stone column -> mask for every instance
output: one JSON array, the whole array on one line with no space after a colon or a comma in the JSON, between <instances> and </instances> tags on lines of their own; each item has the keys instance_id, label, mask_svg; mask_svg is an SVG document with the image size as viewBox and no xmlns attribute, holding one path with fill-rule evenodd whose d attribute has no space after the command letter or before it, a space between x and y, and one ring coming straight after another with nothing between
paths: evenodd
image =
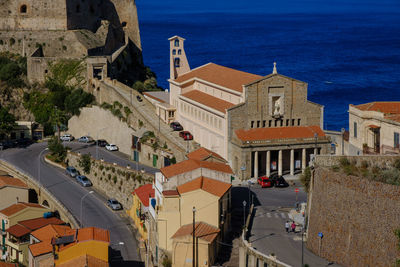
<instances>
[{"instance_id":1,"label":"stone column","mask_svg":"<svg viewBox=\"0 0 400 267\"><path fill-rule=\"evenodd\" d=\"M314 156L316 156L318 152L318 149L316 148L314 148Z\"/></svg>"},{"instance_id":2,"label":"stone column","mask_svg":"<svg viewBox=\"0 0 400 267\"><path fill-rule=\"evenodd\" d=\"M304 147L302 150L302 171L303 173L306 167L306 150Z\"/></svg>"},{"instance_id":3,"label":"stone column","mask_svg":"<svg viewBox=\"0 0 400 267\"><path fill-rule=\"evenodd\" d=\"M247 250L245 246L244 245L240 245L239 248L239 267L246 267L246 250Z\"/></svg>"},{"instance_id":4,"label":"stone column","mask_svg":"<svg viewBox=\"0 0 400 267\"><path fill-rule=\"evenodd\" d=\"M267 151L266 154L267 152L266 159L266 173L267 177L269 177L271 172L271 161L270 163L271 159L270 160L271 156L271 151Z\"/></svg>"},{"instance_id":5,"label":"stone column","mask_svg":"<svg viewBox=\"0 0 400 267\"><path fill-rule=\"evenodd\" d=\"M258 179L258 151L255 151L254 158L254 178Z\"/></svg>"},{"instance_id":6,"label":"stone column","mask_svg":"<svg viewBox=\"0 0 400 267\"><path fill-rule=\"evenodd\" d=\"M257 260L255 256L251 254L249 254L249 258L248 267L256 267L256 260Z\"/></svg>"},{"instance_id":7,"label":"stone column","mask_svg":"<svg viewBox=\"0 0 400 267\"><path fill-rule=\"evenodd\" d=\"M290 152L290 175L294 175L294 149L291 149Z\"/></svg>"},{"instance_id":8,"label":"stone column","mask_svg":"<svg viewBox=\"0 0 400 267\"><path fill-rule=\"evenodd\" d=\"M281 176L282 174L282 150L279 150L278 159L278 175Z\"/></svg>"}]
</instances>

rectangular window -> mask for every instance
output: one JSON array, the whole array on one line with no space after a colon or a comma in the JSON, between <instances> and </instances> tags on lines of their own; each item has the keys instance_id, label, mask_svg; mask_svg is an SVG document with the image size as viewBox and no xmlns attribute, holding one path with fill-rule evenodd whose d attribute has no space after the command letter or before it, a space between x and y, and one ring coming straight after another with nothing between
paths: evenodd
<instances>
[{"instance_id":1,"label":"rectangular window","mask_svg":"<svg viewBox=\"0 0 400 267\"><path fill-rule=\"evenodd\" d=\"M394 132L394 146L395 148L399 148L399 143L400 145L399 138L399 134L398 132Z\"/></svg>"},{"instance_id":2,"label":"rectangular window","mask_svg":"<svg viewBox=\"0 0 400 267\"><path fill-rule=\"evenodd\" d=\"M291 126L294 126L295 124L295 119L292 119Z\"/></svg>"},{"instance_id":3,"label":"rectangular window","mask_svg":"<svg viewBox=\"0 0 400 267\"><path fill-rule=\"evenodd\" d=\"M354 130L353 134L354 138L357 138L357 122L354 122L353 127L354 127L353 131Z\"/></svg>"},{"instance_id":4,"label":"rectangular window","mask_svg":"<svg viewBox=\"0 0 400 267\"><path fill-rule=\"evenodd\" d=\"M286 119L286 126L289 126L289 119Z\"/></svg>"},{"instance_id":5,"label":"rectangular window","mask_svg":"<svg viewBox=\"0 0 400 267\"><path fill-rule=\"evenodd\" d=\"M268 127L272 127L272 120L269 120L269 122Z\"/></svg>"},{"instance_id":6,"label":"rectangular window","mask_svg":"<svg viewBox=\"0 0 400 267\"><path fill-rule=\"evenodd\" d=\"M299 127L301 123L301 119L298 119L298 125Z\"/></svg>"},{"instance_id":7,"label":"rectangular window","mask_svg":"<svg viewBox=\"0 0 400 267\"><path fill-rule=\"evenodd\" d=\"M282 128L283 124L283 120L280 120L280 125Z\"/></svg>"},{"instance_id":8,"label":"rectangular window","mask_svg":"<svg viewBox=\"0 0 400 267\"><path fill-rule=\"evenodd\" d=\"M260 128L260 121L257 121L257 128Z\"/></svg>"},{"instance_id":9,"label":"rectangular window","mask_svg":"<svg viewBox=\"0 0 400 267\"><path fill-rule=\"evenodd\" d=\"M277 120L275 120L275 127L277 127Z\"/></svg>"},{"instance_id":10,"label":"rectangular window","mask_svg":"<svg viewBox=\"0 0 400 267\"><path fill-rule=\"evenodd\" d=\"M251 128L254 128L254 121L251 121Z\"/></svg>"},{"instance_id":11,"label":"rectangular window","mask_svg":"<svg viewBox=\"0 0 400 267\"><path fill-rule=\"evenodd\" d=\"M263 126L261 127L265 128L266 126L266 120L263 120Z\"/></svg>"}]
</instances>

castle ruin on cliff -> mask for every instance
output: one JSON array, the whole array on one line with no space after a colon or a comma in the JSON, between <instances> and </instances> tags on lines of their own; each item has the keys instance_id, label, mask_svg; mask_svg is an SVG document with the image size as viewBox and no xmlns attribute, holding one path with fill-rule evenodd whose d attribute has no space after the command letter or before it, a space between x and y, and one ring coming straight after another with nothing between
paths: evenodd
<instances>
[{"instance_id":1,"label":"castle ruin on cliff","mask_svg":"<svg viewBox=\"0 0 400 267\"><path fill-rule=\"evenodd\" d=\"M102 78L107 76L118 79L123 82L129 82L138 78L136 70L140 69L142 65L141 45L136 5L134 0L0 0L0 52L8 51L26 56L28 64L28 81L33 82L43 82L49 70L49 63L61 58L72 59L85 59L87 66L87 78Z\"/></svg>"}]
</instances>

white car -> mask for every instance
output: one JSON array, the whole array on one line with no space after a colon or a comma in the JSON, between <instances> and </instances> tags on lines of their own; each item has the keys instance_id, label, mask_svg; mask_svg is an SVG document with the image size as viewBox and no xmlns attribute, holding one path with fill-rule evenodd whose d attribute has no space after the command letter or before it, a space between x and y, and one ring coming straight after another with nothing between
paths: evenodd
<instances>
[{"instance_id":1,"label":"white car","mask_svg":"<svg viewBox=\"0 0 400 267\"><path fill-rule=\"evenodd\" d=\"M83 136L79 138L78 141L79 142L88 143L94 140L90 137L88 136Z\"/></svg>"},{"instance_id":2,"label":"white car","mask_svg":"<svg viewBox=\"0 0 400 267\"><path fill-rule=\"evenodd\" d=\"M116 145L112 144L109 144L105 146L107 150L112 151L118 151L118 147Z\"/></svg>"},{"instance_id":3,"label":"white car","mask_svg":"<svg viewBox=\"0 0 400 267\"><path fill-rule=\"evenodd\" d=\"M74 140L74 137L70 134L65 134L59 138L61 139L59 140L64 141L70 141Z\"/></svg>"}]
</instances>

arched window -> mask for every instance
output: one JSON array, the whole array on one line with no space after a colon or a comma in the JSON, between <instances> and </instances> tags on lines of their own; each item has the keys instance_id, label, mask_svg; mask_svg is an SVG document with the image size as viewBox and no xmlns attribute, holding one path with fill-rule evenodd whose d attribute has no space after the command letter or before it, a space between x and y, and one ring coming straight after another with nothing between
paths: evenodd
<instances>
[{"instance_id":1,"label":"arched window","mask_svg":"<svg viewBox=\"0 0 400 267\"><path fill-rule=\"evenodd\" d=\"M179 58L175 58L174 62L175 64L174 63L175 67L180 67L180 59Z\"/></svg>"},{"instance_id":2,"label":"arched window","mask_svg":"<svg viewBox=\"0 0 400 267\"><path fill-rule=\"evenodd\" d=\"M178 50L178 55L181 55L181 49Z\"/></svg>"},{"instance_id":3,"label":"arched window","mask_svg":"<svg viewBox=\"0 0 400 267\"><path fill-rule=\"evenodd\" d=\"M173 49L172 54L175 55L176 55L176 51L177 50Z\"/></svg>"},{"instance_id":4,"label":"arched window","mask_svg":"<svg viewBox=\"0 0 400 267\"><path fill-rule=\"evenodd\" d=\"M128 22L123 21L125 22L122 22L121 26L122 24L122 27L126 27L127 23Z\"/></svg>"},{"instance_id":5,"label":"arched window","mask_svg":"<svg viewBox=\"0 0 400 267\"><path fill-rule=\"evenodd\" d=\"M23 4L24 5L21 5L20 9L20 13L24 13L22 14L27 13L27 5Z\"/></svg>"},{"instance_id":6,"label":"arched window","mask_svg":"<svg viewBox=\"0 0 400 267\"><path fill-rule=\"evenodd\" d=\"M179 41L177 38L174 43L174 46L177 47L179 46Z\"/></svg>"}]
</instances>

